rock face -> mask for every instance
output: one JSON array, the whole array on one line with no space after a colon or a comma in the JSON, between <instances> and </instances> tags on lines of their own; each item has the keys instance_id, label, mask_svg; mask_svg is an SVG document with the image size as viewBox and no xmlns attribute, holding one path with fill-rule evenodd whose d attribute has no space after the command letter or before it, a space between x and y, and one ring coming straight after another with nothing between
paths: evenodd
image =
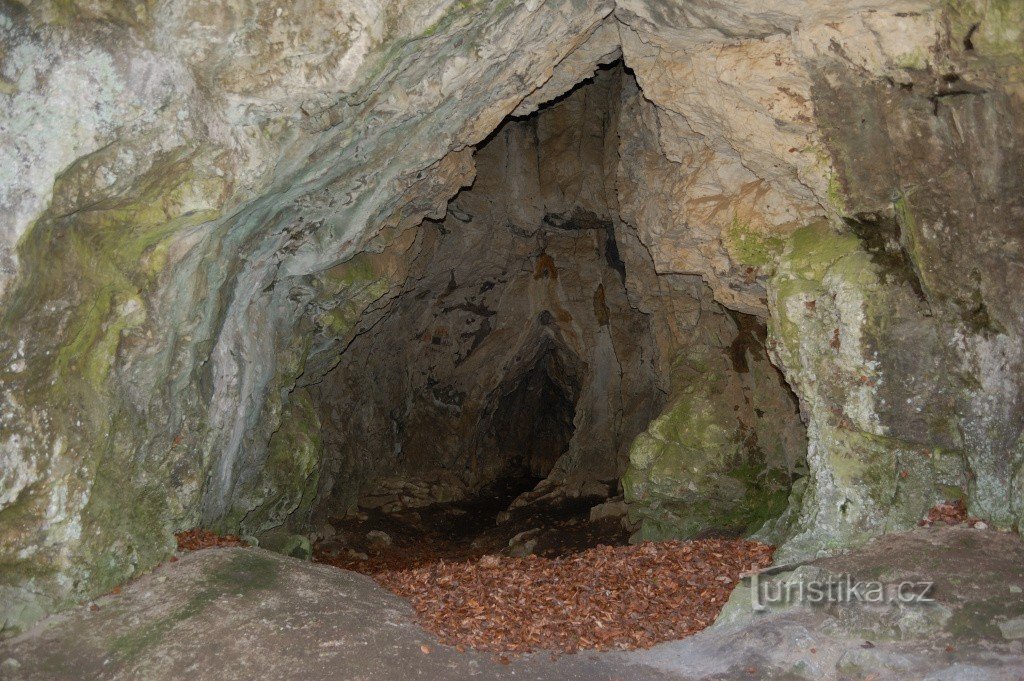
<instances>
[{"instance_id":1,"label":"rock face","mask_svg":"<svg viewBox=\"0 0 1024 681\"><path fill-rule=\"evenodd\" d=\"M47 612L109 589L166 556L173 531L198 524L256 533L303 522L325 500L348 505L381 475L448 471L470 489L512 464L560 479L619 477L646 536L682 535L714 525L747 532L780 512L792 479L801 475L785 513L762 529L792 558L848 546L909 525L934 502L956 496L997 527L1014 527L1024 512L1019 470L1024 458L1024 296L1024 175L1022 9L1014 0L674 3L651 0L468 3L338 2L285 7L257 0L154 2L132 5L102 1L0 5L0 562L0 630L18 630Z\"/></svg>"},{"instance_id":2,"label":"rock face","mask_svg":"<svg viewBox=\"0 0 1024 681\"><path fill-rule=\"evenodd\" d=\"M288 681L321 681L350 678L390 681L425 675L433 679L458 679L480 674L507 681L525 678L541 681L610 679L673 679L678 677L626 659L567 656L552 662L545 656L521 657L503 665L494 654L445 646L416 622L416 613L407 601L391 593L366 576L328 566L300 562L258 549L213 549L192 553L124 588L120 595L99 598L96 611L84 605L73 610L64 626L43 635L41 628L13 640L0 642L0 673L9 681L53 681L76 678L171 680L190 675L200 679L245 680L259 674Z\"/></svg>"}]
</instances>

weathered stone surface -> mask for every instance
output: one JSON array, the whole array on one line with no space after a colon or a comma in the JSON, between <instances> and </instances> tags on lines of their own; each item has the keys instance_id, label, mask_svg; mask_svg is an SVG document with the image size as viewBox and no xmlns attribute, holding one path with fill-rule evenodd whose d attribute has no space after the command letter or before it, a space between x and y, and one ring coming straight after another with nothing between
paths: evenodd
<instances>
[{"instance_id":1,"label":"weathered stone surface","mask_svg":"<svg viewBox=\"0 0 1024 681\"><path fill-rule=\"evenodd\" d=\"M4 146L2 255L5 296L2 348L4 421L0 516L6 570L1 594L4 628L18 627L70 599L102 591L160 559L171 546L171 531L199 522L227 525L252 511L268 457L268 444L295 377L296 340L339 301L312 308L322 272L374 244L373 238L439 209L467 178L458 150L481 139L595 29L612 5L496 5L480 12L455 3L326 6L300 11L254 0L230 9L205 2L139 5L139 14L100 4L84 8L4 5L0 28L4 37L0 126L19 143ZM340 318L315 339L320 356L343 336ZM371 303L373 290L358 286L355 305ZM294 503L296 489L269 493L291 499L280 510ZM331 14L337 22L306 22Z\"/></svg>"},{"instance_id":2,"label":"weathered stone surface","mask_svg":"<svg viewBox=\"0 0 1024 681\"><path fill-rule=\"evenodd\" d=\"M855 235L835 233L825 224L798 230L788 245L772 284L772 337L779 340L774 349L808 416L810 486L803 500L801 527L782 557L801 550L845 547L884 532L911 528L935 502L961 494L967 482L963 458L949 424L949 414L942 409L952 387L941 363L931 364L945 352L934 326L921 311L921 302L909 284L886 279L885 265L876 263Z\"/></svg>"},{"instance_id":3,"label":"weathered stone surface","mask_svg":"<svg viewBox=\"0 0 1024 681\"><path fill-rule=\"evenodd\" d=\"M737 587L715 625L690 639L639 654L637 658L661 669L691 674L695 678L735 678L753 666L763 678L813 679L882 678L1010 678L1021 673L1020 644L1003 635L1024 609L1024 599L1006 586L1024 578L1019 561L1024 549L1016 535L957 527L927 529L884 537L841 556L819 560L776 575L764 575L759 587L764 611L752 611L750 583ZM824 589L831 579L833 596L816 604L809 601L809 585L816 580ZM907 598L921 594L921 582L933 582L927 602L899 603L900 594ZM859 584L861 599L840 597L847 585ZM765 600L785 591L788 582L791 598L775 605ZM863 598L863 594L883 594L883 601ZM796 586L803 583L805 600L800 600Z\"/></svg>"},{"instance_id":4,"label":"weathered stone surface","mask_svg":"<svg viewBox=\"0 0 1024 681\"><path fill-rule=\"evenodd\" d=\"M628 511L628 507L624 500L620 497L616 497L600 504L594 506L590 509L589 516L589 521L594 522L608 518L619 518L625 516Z\"/></svg>"},{"instance_id":5,"label":"weathered stone surface","mask_svg":"<svg viewBox=\"0 0 1024 681\"><path fill-rule=\"evenodd\" d=\"M270 551L301 560L309 560L313 554L309 538L303 535L289 533L283 528L279 527L263 533L256 538L259 546Z\"/></svg>"},{"instance_id":6,"label":"weathered stone surface","mask_svg":"<svg viewBox=\"0 0 1024 681\"><path fill-rule=\"evenodd\" d=\"M447 479L453 492L465 494L512 472L572 481L617 479L625 468L628 444L659 408L663 399L649 312L635 309L629 279L651 269L649 255L625 242L636 237L616 225L614 188L621 68L600 70L592 84L574 91L533 119L507 122L475 155L476 180L453 200L443 221L424 223L404 252L409 268L384 299L358 321L360 332L316 391L322 408L329 475L321 487L326 509L347 509L356 503L389 509L451 499L433 495L434 480Z\"/></svg>"},{"instance_id":7,"label":"weathered stone surface","mask_svg":"<svg viewBox=\"0 0 1024 681\"><path fill-rule=\"evenodd\" d=\"M912 524L930 500L966 495L973 511L1011 527L1020 513L1015 471L1020 467L1020 295L1011 300L1007 283L1020 278L1021 117L1019 15L1004 3L907 3L856 9L816 3L669 8L661 3L619 3L624 56L643 90L636 129L622 143L639 162L625 164L621 209L650 249L658 272L699 272L719 300L738 310L770 317L775 357L798 396L808 428L811 478L790 512L802 508L802 520L781 558L843 546ZM793 275L791 256L809 246L828 263L816 274ZM817 232L803 228L828 221L833 226ZM653 201L646 171L654 172ZM842 241L847 254L830 253Z\"/></svg>"},{"instance_id":8,"label":"weathered stone surface","mask_svg":"<svg viewBox=\"0 0 1024 681\"><path fill-rule=\"evenodd\" d=\"M185 676L203 680L243 680L258 676L309 681L344 678L389 681L418 678L459 679L480 675L490 679L593 680L674 678L669 674L625 660L570 656L552 662L547 655L519 658L505 665L489 653L463 652L441 645L416 623L412 606L363 575L284 557L259 549L209 549L186 556L125 587L120 595L97 598L98 611L81 605L47 627L0 645L0 675L12 681L51 681L82 678L171 680Z\"/></svg>"},{"instance_id":9,"label":"weathered stone surface","mask_svg":"<svg viewBox=\"0 0 1024 681\"><path fill-rule=\"evenodd\" d=\"M966 2L913 18L915 22L934 20L934 42L924 51L903 58L903 78L881 76L878 64L837 49L814 68L814 96L826 146L836 162L835 195L844 218L840 236L818 227L793 235L772 289L778 357L809 415L811 484L804 500L804 546L799 538L789 547L794 553L821 548L824 535L835 544L846 544L866 526L869 534L910 525L923 507L921 498L966 496L971 511L1007 528L1018 522L1021 501L1013 481L1020 465L1021 381L1020 295L1008 293L1020 270L1021 174L1010 166L1021 159L1019 58L978 49L957 22L964 12L980 18L978 6ZM993 5L988 30L997 33L1002 10ZM869 64L867 72L850 69L850 63ZM993 148L993 156L978 157L978 148Z\"/></svg>"}]
</instances>

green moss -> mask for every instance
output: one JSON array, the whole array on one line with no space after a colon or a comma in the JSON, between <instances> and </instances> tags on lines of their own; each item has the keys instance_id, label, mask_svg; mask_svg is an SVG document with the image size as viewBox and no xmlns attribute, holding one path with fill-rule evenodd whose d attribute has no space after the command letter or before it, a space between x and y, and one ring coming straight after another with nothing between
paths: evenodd
<instances>
[{"instance_id":1,"label":"green moss","mask_svg":"<svg viewBox=\"0 0 1024 681\"><path fill-rule=\"evenodd\" d=\"M47 501L44 490L44 483L38 482L21 490L13 502L0 509L0 547L7 549L25 541L24 535L31 531L33 519L41 514ZM18 557L16 551L4 550L0 552L0 584L14 586L25 580L50 576L54 571L52 566L40 562ZM4 619L0 618L0 629Z\"/></svg>"},{"instance_id":2,"label":"green moss","mask_svg":"<svg viewBox=\"0 0 1024 681\"><path fill-rule=\"evenodd\" d=\"M161 643L172 629L179 624L197 617L203 613L205 609L221 595L217 590L203 589L191 595L185 605L167 616L144 624L140 627L120 636L110 643L109 652L122 662L133 660Z\"/></svg>"},{"instance_id":3,"label":"green moss","mask_svg":"<svg viewBox=\"0 0 1024 681\"><path fill-rule=\"evenodd\" d=\"M927 255L923 250L924 246L920 229L921 227L915 216L909 193L901 192L893 205L896 217L900 230L902 244L909 258L909 263L921 284L922 289L929 291L941 290L931 278L927 270L920 267L921 263L927 262Z\"/></svg>"},{"instance_id":4,"label":"green moss","mask_svg":"<svg viewBox=\"0 0 1024 681\"><path fill-rule=\"evenodd\" d=\"M164 559L173 549L175 541L168 523L174 518L165 485L169 475L163 468L168 462L150 460L136 455L133 450L140 435L145 432L143 423L119 412L111 419L109 436L96 462L87 504L82 511L83 553L76 567L94 590L103 593Z\"/></svg>"},{"instance_id":5,"label":"green moss","mask_svg":"<svg viewBox=\"0 0 1024 681\"><path fill-rule=\"evenodd\" d=\"M28 273L25 284L20 287L4 317L5 325L14 321L12 317L32 314L53 295L77 295L80 301L65 324L64 338L54 355L50 382L65 388L64 380L83 380L93 392L102 390L123 333L138 327L146 321L145 290L153 283L163 264L162 258L149 258L157 248L182 231L216 218L216 209L192 209L193 204L219 203L226 188L223 179L198 171L195 166L209 161L208 154L175 155L157 161L126 195L98 200L65 216L42 218L19 244L19 255ZM73 205L75 200L64 198L81 192L81 167L88 164L82 159L54 182L54 205Z\"/></svg>"},{"instance_id":6,"label":"green moss","mask_svg":"<svg viewBox=\"0 0 1024 681\"><path fill-rule=\"evenodd\" d=\"M17 249L23 272L2 313L0 345L15 348L21 338L34 338L35 344L26 351L27 369L8 378L20 393L20 404L47 426L25 433L36 448L49 454L40 464L56 468L38 498L61 499L72 509L84 502L80 517L76 509L57 522L81 523L81 539L72 547L42 547L32 561L46 567L48 561L69 561L58 569L75 592L62 585L57 602L99 594L161 560L173 544L170 527L180 510L169 508L168 483L182 473L170 469L174 462L153 450L171 439L165 435L154 438L148 420L139 415L140 405L127 403L107 386L126 339L150 326L148 298L161 272L152 255L180 233L214 217L228 186L215 176L210 153L181 151L154 159L151 169L126 189L92 186L96 174L85 159L74 164L55 183L52 207L23 238ZM37 528L49 511L36 506L24 521L26 532ZM71 558L54 555L65 548L74 552ZM14 547L28 544L14 537Z\"/></svg>"},{"instance_id":7,"label":"green moss","mask_svg":"<svg viewBox=\"0 0 1024 681\"><path fill-rule=\"evenodd\" d=\"M845 194L838 176L833 170L829 174L826 196L830 206L840 215L845 214L847 210L846 205Z\"/></svg>"},{"instance_id":8,"label":"green moss","mask_svg":"<svg viewBox=\"0 0 1024 681\"><path fill-rule=\"evenodd\" d=\"M931 504L943 496L939 485L954 484L961 468L957 456L942 456L920 445L885 436L875 405L887 397L876 387L887 366L888 331L894 317L911 308L900 307L906 300L917 301L913 293L899 286L891 286L881 279L885 272L855 235L834 231L824 224L796 230L789 242L770 285L774 316L770 325L771 337L791 383L800 391L815 443L811 482L801 515L803 526L789 551L814 550L830 542L834 545L855 544L876 533L911 528Z\"/></svg>"},{"instance_id":9,"label":"green moss","mask_svg":"<svg viewBox=\"0 0 1024 681\"><path fill-rule=\"evenodd\" d=\"M232 513L233 519L226 522L229 529L240 528L242 532L255 535L265 530L279 525L291 515L300 520L308 513L314 499L319 478L319 469L323 446L319 420L311 396L304 390L296 390L292 394L281 418L281 426L271 435L266 462L251 489L242 495Z\"/></svg>"},{"instance_id":10,"label":"green moss","mask_svg":"<svg viewBox=\"0 0 1024 681\"><path fill-rule=\"evenodd\" d=\"M925 70L928 65L928 56L920 51L913 51L897 55L893 62L900 68L912 70Z\"/></svg>"},{"instance_id":11,"label":"green moss","mask_svg":"<svg viewBox=\"0 0 1024 681\"><path fill-rule=\"evenodd\" d=\"M778 236L752 231L749 222L743 221L737 217L733 219L732 224L726 234L726 247L731 257L736 261L743 264L756 267L773 265L783 250L784 244L784 239Z\"/></svg>"},{"instance_id":12,"label":"green moss","mask_svg":"<svg viewBox=\"0 0 1024 681\"><path fill-rule=\"evenodd\" d=\"M994 61L998 64L1019 66L1024 58L1024 4L1017 0L945 0L945 12L951 29L954 45L966 49L965 41L969 41L975 54Z\"/></svg>"},{"instance_id":13,"label":"green moss","mask_svg":"<svg viewBox=\"0 0 1024 681\"><path fill-rule=\"evenodd\" d=\"M330 289L335 292L377 280L381 275L375 266L373 254L361 253L340 264L327 270L320 275L328 284Z\"/></svg>"},{"instance_id":14,"label":"green moss","mask_svg":"<svg viewBox=\"0 0 1024 681\"><path fill-rule=\"evenodd\" d=\"M953 635L957 641L974 641L980 639L987 639L1001 643L1005 641L999 626L1001 622L1021 616L1022 606L1019 598L1008 597L1000 593L983 600L967 603L956 609L945 625L945 631Z\"/></svg>"},{"instance_id":15,"label":"green moss","mask_svg":"<svg viewBox=\"0 0 1024 681\"><path fill-rule=\"evenodd\" d=\"M715 372L701 361L702 369L677 385L673 404L635 439L629 453L629 464L623 478L623 487L633 520L642 523L637 539L688 538L704 530L710 529L746 535L752 533L768 520L779 516L785 510L790 486L788 472L769 468L759 451L748 449L730 403L722 397L722 388Z\"/></svg>"},{"instance_id":16,"label":"green moss","mask_svg":"<svg viewBox=\"0 0 1024 681\"><path fill-rule=\"evenodd\" d=\"M859 489L868 498L880 505L893 505L899 479L896 452L904 443L863 432L838 429L830 434L833 445L826 455L829 469L840 486ZM930 498L923 501L926 505Z\"/></svg>"},{"instance_id":17,"label":"green moss","mask_svg":"<svg viewBox=\"0 0 1024 681\"><path fill-rule=\"evenodd\" d=\"M336 301L333 307L320 314L317 318L318 325L327 333L342 338L353 329L368 305L388 292L391 284L387 272L382 269L377 260L372 254L361 254L319 275L319 287L323 298Z\"/></svg>"},{"instance_id":18,"label":"green moss","mask_svg":"<svg viewBox=\"0 0 1024 681\"><path fill-rule=\"evenodd\" d=\"M97 19L142 28L147 27L152 13L152 8L155 3L151 0L134 0L128 3L121 0L89 0L85 2L81 0L52 0L49 4L50 16L47 18L57 24L68 25L77 20L88 19Z\"/></svg>"},{"instance_id":19,"label":"green moss","mask_svg":"<svg viewBox=\"0 0 1024 681\"><path fill-rule=\"evenodd\" d=\"M820 281L828 270L840 259L860 250L860 242L854 235L836 233L827 223L821 222L794 231L787 243L785 254L786 265L784 274L809 280Z\"/></svg>"}]
</instances>

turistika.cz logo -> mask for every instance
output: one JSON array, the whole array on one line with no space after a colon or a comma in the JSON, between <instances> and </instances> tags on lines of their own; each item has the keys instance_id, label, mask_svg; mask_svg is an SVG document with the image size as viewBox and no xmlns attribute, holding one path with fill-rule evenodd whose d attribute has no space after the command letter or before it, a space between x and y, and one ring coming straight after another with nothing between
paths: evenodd
<instances>
[{"instance_id":1,"label":"turistika.cz logo","mask_svg":"<svg viewBox=\"0 0 1024 681\"><path fill-rule=\"evenodd\" d=\"M906 581L890 583L854 579L850 574L831 575L823 579L807 579L796 574L784 579L765 579L760 572L749 575L751 590L751 606L754 611L763 611L773 607L800 604L818 605L839 604L857 604L925 605L934 602L932 595L934 581Z\"/></svg>"}]
</instances>

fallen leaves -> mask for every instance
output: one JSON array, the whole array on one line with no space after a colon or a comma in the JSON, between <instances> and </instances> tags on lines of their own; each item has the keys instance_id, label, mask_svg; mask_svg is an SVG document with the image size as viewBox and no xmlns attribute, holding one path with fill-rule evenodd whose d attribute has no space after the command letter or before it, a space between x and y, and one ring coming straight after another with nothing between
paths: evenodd
<instances>
[{"instance_id":1,"label":"fallen leaves","mask_svg":"<svg viewBox=\"0 0 1024 681\"><path fill-rule=\"evenodd\" d=\"M557 559L488 556L471 562L438 562L405 570L384 570L372 575L380 584L411 601L421 624L448 645L498 653L520 653L542 649L570 653L587 648L596 650L647 648L659 642L681 638L700 631L714 621L742 573L770 565L773 548L757 542L714 539L685 542L674 541L617 547L601 546Z\"/></svg>"},{"instance_id":2,"label":"fallen leaves","mask_svg":"<svg viewBox=\"0 0 1024 681\"><path fill-rule=\"evenodd\" d=\"M928 511L924 519L920 520L917 525L929 527L939 522L955 525L964 522L968 522L973 525L978 519L968 517L966 506L963 500L957 500L952 502L942 503L935 506Z\"/></svg>"},{"instance_id":3,"label":"fallen leaves","mask_svg":"<svg viewBox=\"0 0 1024 681\"><path fill-rule=\"evenodd\" d=\"M175 534L178 551L192 551L216 547L245 547L249 544L236 535L220 535L211 531L199 528L195 528Z\"/></svg>"}]
</instances>

